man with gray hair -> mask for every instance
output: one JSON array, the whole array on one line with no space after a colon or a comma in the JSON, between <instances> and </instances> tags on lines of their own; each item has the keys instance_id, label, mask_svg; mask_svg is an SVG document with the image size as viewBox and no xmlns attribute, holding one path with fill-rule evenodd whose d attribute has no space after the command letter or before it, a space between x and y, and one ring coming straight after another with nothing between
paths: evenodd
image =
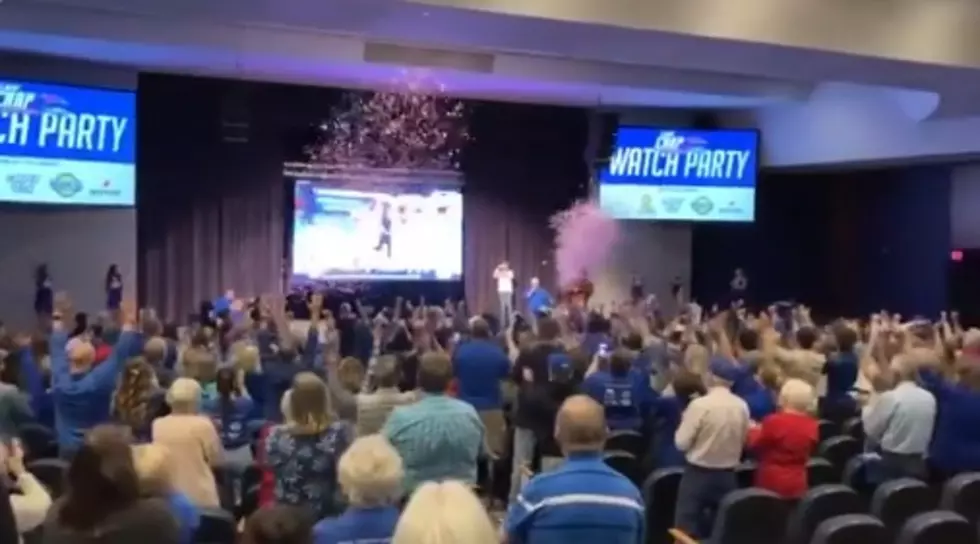
<instances>
[{"instance_id":1,"label":"man with gray hair","mask_svg":"<svg viewBox=\"0 0 980 544\"><path fill-rule=\"evenodd\" d=\"M924 479L926 475L925 457L931 440L937 407L935 396L917 384L918 370L923 367L934 366L938 363L935 353L925 348L915 348L893 358L890 370L895 380L895 387L881 394L863 411L862 420L866 436L879 447L881 456L880 471L875 479L879 483L889 480L904 477Z\"/></svg>"},{"instance_id":2,"label":"man with gray hair","mask_svg":"<svg viewBox=\"0 0 980 544\"><path fill-rule=\"evenodd\" d=\"M416 400L416 394L412 392L401 393L398 387L400 375L397 359L392 355L384 355L377 358L372 368L375 389L371 392L353 393L344 388L338 374L338 362L328 360L327 367L328 376L326 381L330 392L337 404L336 409L338 413L356 413L355 429L359 437L379 432L387 420L389 415L395 407L411 403Z\"/></svg>"}]
</instances>

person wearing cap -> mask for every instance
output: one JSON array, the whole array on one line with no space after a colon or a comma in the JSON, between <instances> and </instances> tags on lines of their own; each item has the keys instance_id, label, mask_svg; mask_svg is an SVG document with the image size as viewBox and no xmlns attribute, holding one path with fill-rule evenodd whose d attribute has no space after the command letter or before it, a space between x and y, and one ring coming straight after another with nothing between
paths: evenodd
<instances>
[{"instance_id":1,"label":"person wearing cap","mask_svg":"<svg viewBox=\"0 0 980 544\"><path fill-rule=\"evenodd\" d=\"M548 374L548 381L543 386L540 409L543 417L553 422L549 429L542 427L535 430L535 435L538 451L541 457L540 465L542 471L549 471L560 465L563 460L563 455L561 447L556 438L554 424L560 408L566 399L580 392L581 386L580 377L576 375L577 360L585 357L581 350L577 350L572 353L554 352L547 356Z\"/></svg>"},{"instance_id":2,"label":"person wearing cap","mask_svg":"<svg viewBox=\"0 0 980 544\"><path fill-rule=\"evenodd\" d=\"M740 462L750 426L749 410L746 402L731 392L732 384L738 380L742 372L739 366L728 358L713 356L708 365L708 390L706 394L690 402L683 414L675 435L675 445L685 456L686 464L678 491L675 519L675 527L695 539L703 539L709 536L710 526L705 525L705 520L713 520L713 515L705 516L706 512L714 513L724 496L737 487L734 469Z\"/></svg>"}]
</instances>

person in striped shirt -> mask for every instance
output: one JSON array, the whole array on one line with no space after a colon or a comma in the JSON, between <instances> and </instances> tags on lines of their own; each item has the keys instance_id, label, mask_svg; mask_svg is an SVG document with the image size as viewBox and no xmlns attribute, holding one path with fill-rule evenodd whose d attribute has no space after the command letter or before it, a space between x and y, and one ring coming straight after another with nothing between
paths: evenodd
<instances>
[{"instance_id":1,"label":"person in striped shirt","mask_svg":"<svg viewBox=\"0 0 980 544\"><path fill-rule=\"evenodd\" d=\"M603 449L607 433L604 408L588 396L575 395L565 400L556 418L555 434L565 456L564 462L555 469L535 476L524 488L510 506L502 531L502 541L506 544L564 544L570 542L593 542L607 544L642 544L645 538L645 506L640 492L630 480L605 464L603 460Z\"/></svg>"}]
</instances>

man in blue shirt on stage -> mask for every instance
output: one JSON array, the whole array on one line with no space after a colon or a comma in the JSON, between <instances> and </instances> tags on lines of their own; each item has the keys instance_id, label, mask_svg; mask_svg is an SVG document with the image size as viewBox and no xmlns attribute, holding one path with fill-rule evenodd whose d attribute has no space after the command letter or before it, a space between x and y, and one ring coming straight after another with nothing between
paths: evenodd
<instances>
[{"instance_id":1,"label":"man in blue shirt on stage","mask_svg":"<svg viewBox=\"0 0 980 544\"><path fill-rule=\"evenodd\" d=\"M565 456L564 463L550 472L539 474L530 481L511 504L502 530L505 544L565 544L571 542L593 542L607 544L643 544L645 537L645 508L640 492L631 481L605 464L603 460L603 449L607 433L603 407L587 396L575 395L564 401L556 419L555 434Z\"/></svg>"},{"instance_id":2,"label":"man in blue shirt on stage","mask_svg":"<svg viewBox=\"0 0 980 544\"><path fill-rule=\"evenodd\" d=\"M538 317L549 313L554 304L553 298L549 292L543 287L540 284L539 278L533 277L530 282L530 286L526 294L526 301L529 315L528 317L531 321L533 326L536 322Z\"/></svg>"}]
</instances>

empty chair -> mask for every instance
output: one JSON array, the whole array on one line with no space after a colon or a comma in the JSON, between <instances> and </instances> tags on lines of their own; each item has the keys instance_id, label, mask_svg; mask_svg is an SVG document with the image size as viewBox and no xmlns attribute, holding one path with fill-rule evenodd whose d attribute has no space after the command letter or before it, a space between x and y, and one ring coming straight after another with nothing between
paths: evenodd
<instances>
[{"instance_id":1,"label":"empty chair","mask_svg":"<svg viewBox=\"0 0 980 544\"><path fill-rule=\"evenodd\" d=\"M628 478L635 483L642 482L642 477L640 473L641 469L640 464L635 456L629 453L618 451L613 452L607 452L603 458L606 464Z\"/></svg>"},{"instance_id":2,"label":"empty chair","mask_svg":"<svg viewBox=\"0 0 980 544\"><path fill-rule=\"evenodd\" d=\"M808 482L808 486L812 488L821 485L834 483L838 483L838 480L834 479L835 470L829 461L818 457L813 457L808 460L807 464Z\"/></svg>"},{"instance_id":3,"label":"empty chair","mask_svg":"<svg viewBox=\"0 0 980 544\"><path fill-rule=\"evenodd\" d=\"M873 471L874 465L879 462L879 458L868 455L858 455L849 460L846 465L842 479L843 483L854 489L865 502L869 504L876 488L876 483L869 478L869 472Z\"/></svg>"},{"instance_id":4,"label":"empty chair","mask_svg":"<svg viewBox=\"0 0 980 544\"><path fill-rule=\"evenodd\" d=\"M712 532L711 544L779 544L784 540L787 515L787 504L774 493L762 489L753 488L737 490L727 494L720 503Z\"/></svg>"},{"instance_id":5,"label":"empty chair","mask_svg":"<svg viewBox=\"0 0 980 544\"><path fill-rule=\"evenodd\" d=\"M18 433L23 444L25 451L26 460L29 461L38 459L53 458L58 456L58 448L56 438L53 430L43 425L36 423L29 423L20 427Z\"/></svg>"},{"instance_id":6,"label":"empty chair","mask_svg":"<svg viewBox=\"0 0 980 544\"><path fill-rule=\"evenodd\" d=\"M888 541L892 540L898 533L904 523L916 514L930 511L934 506L934 495L928 486L921 481L909 478L904 478L885 482L876 488L871 503L871 514L882 521L889 533Z\"/></svg>"},{"instance_id":7,"label":"empty chair","mask_svg":"<svg viewBox=\"0 0 980 544\"><path fill-rule=\"evenodd\" d=\"M26 465L26 469L39 481L44 485L53 499L56 499L63 494L68 466L68 462L64 460L56 458L49 459L41 459L30 462Z\"/></svg>"},{"instance_id":8,"label":"empty chair","mask_svg":"<svg viewBox=\"0 0 980 544\"><path fill-rule=\"evenodd\" d=\"M881 521L871 516L863 514L849 514L831 518L822 522L817 528L810 542L812 544L869 544L881 542L886 542L887 530Z\"/></svg>"},{"instance_id":9,"label":"empty chair","mask_svg":"<svg viewBox=\"0 0 980 544\"><path fill-rule=\"evenodd\" d=\"M853 457L861 452L861 446L859 442L852 437L843 435L833 437L821 443L818 449L818 455L830 462L834 469L834 481L840 482L847 462Z\"/></svg>"},{"instance_id":10,"label":"empty chair","mask_svg":"<svg viewBox=\"0 0 980 544\"><path fill-rule=\"evenodd\" d=\"M606 440L604 449L608 452L619 451L629 453L637 458L642 458L646 450L646 442L642 434L638 432L630 430L620 430L611 432Z\"/></svg>"},{"instance_id":11,"label":"empty chair","mask_svg":"<svg viewBox=\"0 0 980 544\"><path fill-rule=\"evenodd\" d=\"M860 443L864 443L865 438L862 421L860 417L853 417L844 422L843 427L843 435L850 436Z\"/></svg>"},{"instance_id":12,"label":"empty chair","mask_svg":"<svg viewBox=\"0 0 980 544\"><path fill-rule=\"evenodd\" d=\"M954 512L942 511L936 511L918 514L905 523L899 534L895 544L978 544L978 539L977 529L962 516Z\"/></svg>"},{"instance_id":13,"label":"empty chair","mask_svg":"<svg viewBox=\"0 0 980 544\"><path fill-rule=\"evenodd\" d=\"M820 442L823 442L837 435L838 435L838 426L834 422L827 420L820 420L818 425Z\"/></svg>"},{"instance_id":14,"label":"empty chair","mask_svg":"<svg viewBox=\"0 0 980 544\"><path fill-rule=\"evenodd\" d=\"M670 541L668 530L673 526L678 491L683 469L675 467L655 470L645 481L642 489L646 507L647 544L666 544Z\"/></svg>"},{"instance_id":15,"label":"empty chair","mask_svg":"<svg viewBox=\"0 0 980 544\"><path fill-rule=\"evenodd\" d=\"M752 487L754 484L754 480L757 467L756 463L751 461L745 461L738 466L735 470L738 486L742 488Z\"/></svg>"},{"instance_id":16,"label":"empty chair","mask_svg":"<svg viewBox=\"0 0 980 544\"><path fill-rule=\"evenodd\" d=\"M946 482L943 487L940 500L940 508L958 513L975 526L980 520L980 473L965 473L953 477Z\"/></svg>"},{"instance_id":17,"label":"empty chair","mask_svg":"<svg viewBox=\"0 0 980 544\"><path fill-rule=\"evenodd\" d=\"M787 540L793 544L809 542L817 527L824 521L841 515L862 513L863 505L857 494L848 487L841 484L829 484L812 488L804 495L795 509L790 515L787 524Z\"/></svg>"},{"instance_id":18,"label":"empty chair","mask_svg":"<svg viewBox=\"0 0 980 544\"><path fill-rule=\"evenodd\" d=\"M200 525L195 535L194 540L195 544L234 544L237 536L236 525L234 517L231 513L222 509L208 508L202 508L200 511Z\"/></svg>"}]
</instances>

